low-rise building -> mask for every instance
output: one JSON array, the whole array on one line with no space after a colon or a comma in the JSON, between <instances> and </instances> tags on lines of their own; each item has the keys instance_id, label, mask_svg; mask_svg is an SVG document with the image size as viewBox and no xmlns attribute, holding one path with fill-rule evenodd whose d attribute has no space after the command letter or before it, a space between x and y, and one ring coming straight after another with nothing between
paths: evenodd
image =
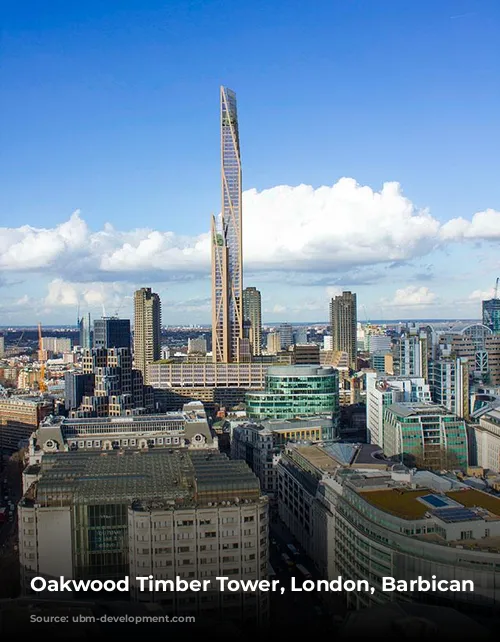
<instances>
[{"instance_id":1,"label":"low-rise building","mask_svg":"<svg viewBox=\"0 0 500 642\"><path fill-rule=\"evenodd\" d=\"M30 436L42 420L54 411L54 402L52 398L43 398L34 396L30 396L18 395L20 396L0 397L0 451L13 452L17 450Z\"/></svg>"},{"instance_id":2,"label":"low-rise building","mask_svg":"<svg viewBox=\"0 0 500 642\"><path fill-rule=\"evenodd\" d=\"M50 416L45 418L29 439L28 456L30 465L38 464L46 453L80 451L136 450L158 448L177 448L181 447L217 449L218 445L216 436L209 427L206 414L201 403L185 404L182 411L160 414L97 418L67 418L60 416Z\"/></svg>"},{"instance_id":3,"label":"low-rise building","mask_svg":"<svg viewBox=\"0 0 500 642\"><path fill-rule=\"evenodd\" d=\"M459 469L466 472L468 465L468 444L467 427L464 420L452 414L446 408L430 403L403 402L392 404L384 409L384 415L383 436L384 452L387 456L409 465L428 468L436 470L447 469Z\"/></svg>"}]
</instances>

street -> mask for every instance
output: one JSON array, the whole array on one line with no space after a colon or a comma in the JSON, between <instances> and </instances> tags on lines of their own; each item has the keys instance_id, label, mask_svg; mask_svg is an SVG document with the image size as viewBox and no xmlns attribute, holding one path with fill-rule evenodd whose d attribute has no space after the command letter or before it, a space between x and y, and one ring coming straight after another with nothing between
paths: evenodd
<instances>
[{"instance_id":1,"label":"street","mask_svg":"<svg viewBox=\"0 0 500 642\"><path fill-rule=\"evenodd\" d=\"M287 590L284 594L275 593L271 594L271 628L276 631L286 629L298 633L303 632L312 635L334 630L338 621L345 615L345 605L343 599L339 597L338 610L334 613L328 613L318 593L314 592L294 592L290 590L291 578L295 576L297 585L301 584L303 578L295 565L302 564L311 574L313 580L320 579L310 559L305 556L296 543L294 543L300 554L294 556L287 547L288 543L293 543L293 538L279 519L275 518L270 524L270 562L280 582ZM284 552L293 561L293 565L288 565L281 557Z\"/></svg>"}]
</instances>

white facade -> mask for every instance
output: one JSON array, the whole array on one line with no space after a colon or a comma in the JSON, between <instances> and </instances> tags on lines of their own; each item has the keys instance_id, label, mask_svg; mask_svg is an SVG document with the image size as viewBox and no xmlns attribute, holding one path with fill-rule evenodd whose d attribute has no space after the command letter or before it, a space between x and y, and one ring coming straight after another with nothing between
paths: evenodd
<instances>
[{"instance_id":1,"label":"white facade","mask_svg":"<svg viewBox=\"0 0 500 642\"><path fill-rule=\"evenodd\" d=\"M357 469L353 478L341 468L331 474L325 473L301 454L296 460L289 450L278 464L279 500L279 515L313 561L322 578L333 580L340 576L345 580L367 580L375 589L374 593L360 591L344 593L350 607L361 608L396 600L411 601L416 598L413 592L393 593L382 591L382 577L389 577L409 581L421 576L429 580L434 574L441 580L473 580L474 592L429 594L439 603L457 608L481 605L487 607L500 598L498 561L499 553L497 540L500 534L500 516L478 512L472 520L467 520L468 510L461 521L443 519L422 509L421 517L411 519L384 511L370 498L380 492L439 493L431 484L422 486L413 478L408 482L398 482L391 472ZM487 494L465 490L464 493L473 492L489 501ZM320 594L321 599L329 599L329 594Z\"/></svg>"},{"instance_id":2,"label":"white facade","mask_svg":"<svg viewBox=\"0 0 500 642\"><path fill-rule=\"evenodd\" d=\"M333 349L333 337L330 335L325 335L323 338L323 350L328 351L332 351Z\"/></svg>"},{"instance_id":3,"label":"white facade","mask_svg":"<svg viewBox=\"0 0 500 642\"><path fill-rule=\"evenodd\" d=\"M366 373L366 402L367 424L367 443L377 444L384 449L383 420L385 407L398 402L431 402L430 388L422 377L402 377L392 376L384 377L377 373Z\"/></svg>"},{"instance_id":4,"label":"white facade","mask_svg":"<svg viewBox=\"0 0 500 642\"><path fill-rule=\"evenodd\" d=\"M500 472L500 410L493 410L480 417L479 426L475 426L475 433L477 452L477 465L495 472Z\"/></svg>"},{"instance_id":5,"label":"white facade","mask_svg":"<svg viewBox=\"0 0 500 642\"><path fill-rule=\"evenodd\" d=\"M232 579L259 580L268 578L268 499L263 497L259 502L245 503L224 502L208 506L175 510L161 509L149 510L140 506L132 507L128 510L129 558L132 597L138 600L155 601L182 608L186 593L176 592L142 592L135 578L152 575L159 580L174 579L178 577L188 580L211 580L214 591L207 593L189 593L188 598L197 600L199 608L212 610L220 607L227 594L217 590L216 577L226 576ZM269 595L263 592L259 594L242 592L235 593L231 603L226 602L226 606L241 607L249 611L254 621L256 614L260 619L267 614Z\"/></svg>"}]
</instances>

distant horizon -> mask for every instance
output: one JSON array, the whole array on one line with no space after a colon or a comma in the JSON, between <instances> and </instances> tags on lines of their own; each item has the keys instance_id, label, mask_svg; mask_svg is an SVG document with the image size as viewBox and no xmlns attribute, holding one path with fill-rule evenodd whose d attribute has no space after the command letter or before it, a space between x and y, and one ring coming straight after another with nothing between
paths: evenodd
<instances>
[{"instance_id":1,"label":"distant horizon","mask_svg":"<svg viewBox=\"0 0 500 642\"><path fill-rule=\"evenodd\" d=\"M382 325L408 323L450 323L473 322L482 323L481 318L456 318L445 317L441 318L416 318L378 319L357 321L363 325ZM290 321L262 322L262 327L271 326L278 326L284 324L301 327L307 326L322 325L329 326L329 321L320 320L318 321L302 321L298 322ZM211 330L211 324L176 324L162 325L163 329L173 328L200 329ZM0 330L37 330L38 325L0 325ZM75 330L78 331L77 325L61 324L42 324L42 328ZM117 317L125 319L128 317Z\"/></svg>"}]
</instances>

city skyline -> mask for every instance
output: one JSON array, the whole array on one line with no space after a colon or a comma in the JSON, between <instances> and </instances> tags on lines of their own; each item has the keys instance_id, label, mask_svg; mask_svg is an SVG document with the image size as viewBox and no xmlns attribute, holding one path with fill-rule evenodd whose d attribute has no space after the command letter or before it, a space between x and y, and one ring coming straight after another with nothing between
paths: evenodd
<instances>
[{"instance_id":1,"label":"city skyline","mask_svg":"<svg viewBox=\"0 0 500 642\"><path fill-rule=\"evenodd\" d=\"M500 8L493 2L481 2L481 9L456 11L457 2L445 1L437 8L427 0L410 9L392 1L393 13L364 3L341 7L321 0L306 15L296 13L296 3L277 2L269 32L258 29L259 6L236 10L230 18L233 55L228 61L225 47L214 43L221 34L215 1L193 10L186 30L185 2L173 2L170 14L156 1L138 15L127 1L122 12L103 10L92 2L84 8L42 17L35 11L10 7L5 18L3 85L7 88L5 153L2 168L5 187L1 196L0 265L2 269L0 319L3 326L28 324L34 315L45 325L70 325L77 315L121 308L120 317L133 317L133 292L143 286L152 286L162 299L165 325L209 324L211 313L209 216L220 208L216 91L222 80L237 91L245 125L244 141L245 177L242 198L245 220L243 235L245 283L262 291L262 319L270 323L328 318L328 301L345 289L358 293L358 319L481 318L481 300L491 298L499 272L500 194L494 168L499 130L494 107L498 101L496 40L491 37L500 17ZM165 32L178 29L178 37L170 41L169 60L184 60L179 69L151 51L166 46ZM291 55L287 39L300 32L304 58ZM193 41L205 52L204 60L183 55ZM123 32L130 35L127 52L135 64L121 62ZM258 53L250 46L257 35L263 44ZM424 37L427 51L416 57L409 52L419 50ZM105 21L109 40L97 34ZM183 110L177 109L179 89L183 95ZM74 84L74 64L81 80ZM337 47L325 46L337 37Z\"/></svg>"}]
</instances>

